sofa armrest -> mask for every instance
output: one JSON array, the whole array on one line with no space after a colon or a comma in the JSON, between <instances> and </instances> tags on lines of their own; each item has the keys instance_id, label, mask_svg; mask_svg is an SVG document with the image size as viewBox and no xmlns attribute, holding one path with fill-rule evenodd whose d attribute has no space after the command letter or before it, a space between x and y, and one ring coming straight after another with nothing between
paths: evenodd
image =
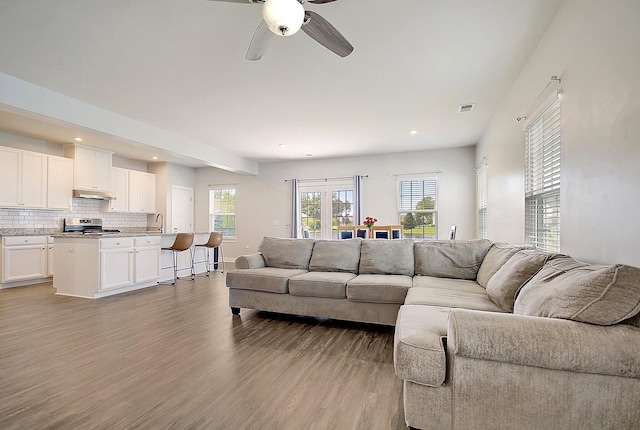
<instances>
[{"instance_id":1,"label":"sofa armrest","mask_svg":"<svg viewBox=\"0 0 640 430\"><path fill-rule=\"evenodd\" d=\"M640 378L640 328L622 324L610 326L601 326L560 319L524 316L518 315L454 309L449 316L447 337L449 346L454 355L486 360L559 370L627 377Z\"/></svg>"},{"instance_id":2,"label":"sofa armrest","mask_svg":"<svg viewBox=\"0 0 640 430\"><path fill-rule=\"evenodd\" d=\"M255 254L243 255L236 258L235 263L235 269L254 269L266 267L266 263L262 255L262 254L257 253Z\"/></svg>"}]
</instances>

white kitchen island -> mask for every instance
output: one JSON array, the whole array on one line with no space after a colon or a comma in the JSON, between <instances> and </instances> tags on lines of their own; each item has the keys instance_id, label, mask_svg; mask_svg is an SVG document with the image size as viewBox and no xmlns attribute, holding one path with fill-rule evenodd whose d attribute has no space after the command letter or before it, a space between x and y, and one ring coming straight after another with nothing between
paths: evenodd
<instances>
[{"instance_id":1,"label":"white kitchen island","mask_svg":"<svg viewBox=\"0 0 640 430\"><path fill-rule=\"evenodd\" d=\"M136 234L118 233L120 234L98 235L66 234L53 235L55 244L53 258L55 273L53 284L56 294L94 299L157 285L160 275L161 234Z\"/></svg>"}]
</instances>

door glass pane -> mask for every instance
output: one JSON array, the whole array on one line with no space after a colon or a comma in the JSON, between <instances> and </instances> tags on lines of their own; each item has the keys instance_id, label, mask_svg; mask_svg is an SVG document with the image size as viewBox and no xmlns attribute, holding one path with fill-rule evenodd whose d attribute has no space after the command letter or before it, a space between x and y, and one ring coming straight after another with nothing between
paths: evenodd
<instances>
[{"instance_id":1,"label":"door glass pane","mask_svg":"<svg viewBox=\"0 0 640 430\"><path fill-rule=\"evenodd\" d=\"M353 226L353 190L334 190L332 193L332 239L338 239L338 227Z\"/></svg>"},{"instance_id":2,"label":"door glass pane","mask_svg":"<svg viewBox=\"0 0 640 430\"><path fill-rule=\"evenodd\" d=\"M304 192L304 190L301 194L301 224L305 232L308 231L311 238L322 238L321 227L321 192L315 191Z\"/></svg>"}]
</instances>

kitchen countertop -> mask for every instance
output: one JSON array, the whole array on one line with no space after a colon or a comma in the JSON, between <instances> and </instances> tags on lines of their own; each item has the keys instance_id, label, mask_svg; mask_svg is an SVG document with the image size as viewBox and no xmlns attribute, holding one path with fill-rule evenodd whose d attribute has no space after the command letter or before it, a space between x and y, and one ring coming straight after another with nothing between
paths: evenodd
<instances>
[{"instance_id":1,"label":"kitchen countertop","mask_svg":"<svg viewBox=\"0 0 640 430\"><path fill-rule=\"evenodd\" d=\"M95 238L108 236L109 237L128 237L154 235L162 235L158 230L143 230L137 229L134 231L122 231L119 233L104 233L101 235L85 235L77 233L66 233L62 232L58 229L0 229L0 237L21 236L41 236L64 237L72 237Z\"/></svg>"},{"instance_id":2,"label":"kitchen countertop","mask_svg":"<svg viewBox=\"0 0 640 430\"><path fill-rule=\"evenodd\" d=\"M144 232L124 232L116 233L108 232L97 234L68 233L62 233L51 234L49 235L55 238L71 238L92 239L107 238L130 237L153 236L161 236L162 234L158 231L146 231Z\"/></svg>"}]
</instances>

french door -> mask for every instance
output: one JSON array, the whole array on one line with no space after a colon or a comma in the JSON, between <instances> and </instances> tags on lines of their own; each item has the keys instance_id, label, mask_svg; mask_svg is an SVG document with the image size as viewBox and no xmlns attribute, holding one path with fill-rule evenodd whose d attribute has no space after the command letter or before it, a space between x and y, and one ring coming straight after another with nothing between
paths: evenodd
<instances>
[{"instance_id":1,"label":"french door","mask_svg":"<svg viewBox=\"0 0 640 430\"><path fill-rule=\"evenodd\" d=\"M339 181L335 180L324 180L320 181L308 181L299 185L300 197L300 224L303 230L303 237L307 237L319 239L338 239L338 227L353 226L354 220L354 185L352 180Z\"/></svg>"}]
</instances>

